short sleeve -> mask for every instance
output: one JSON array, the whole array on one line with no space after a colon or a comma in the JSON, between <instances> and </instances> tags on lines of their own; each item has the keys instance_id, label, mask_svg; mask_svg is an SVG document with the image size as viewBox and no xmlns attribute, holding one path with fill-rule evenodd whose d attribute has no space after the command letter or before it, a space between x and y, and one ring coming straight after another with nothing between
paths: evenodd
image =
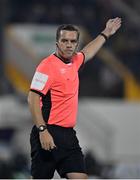
<instances>
[{"instance_id":1,"label":"short sleeve","mask_svg":"<svg viewBox=\"0 0 140 180\"><path fill-rule=\"evenodd\" d=\"M84 65L85 57L85 56L83 52L79 52L75 54L72 60L73 60L73 63L76 64L77 69L78 71L80 67L83 63Z\"/></svg>"},{"instance_id":2,"label":"short sleeve","mask_svg":"<svg viewBox=\"0 0 140 180\"><path fill-rule=\"evenodd\" d=\"M50 64L45 62L48 60L45 61L42 61L38 66L36 69L35 73L32 80L30 90L39 93L37 94L41 94L45 95L51 87L53 80L53 76L52 78Z\"/></svg>"}]
</instances>

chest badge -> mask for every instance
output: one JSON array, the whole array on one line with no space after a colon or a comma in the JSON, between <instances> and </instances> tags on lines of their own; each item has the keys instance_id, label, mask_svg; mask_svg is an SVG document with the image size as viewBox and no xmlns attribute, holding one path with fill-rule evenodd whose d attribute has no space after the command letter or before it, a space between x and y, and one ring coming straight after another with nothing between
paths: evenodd
<instances>
[{"instance_id":1,"label":"chest badge","mask_svg":"<svg viewBox=\"0 0 140 180\"><path fill-rule=\"evenodd\" d=\"M65 68L61 68L60 70L61 74L65 74L66 73L66 69Z\"/></svg>"}]
</instances>

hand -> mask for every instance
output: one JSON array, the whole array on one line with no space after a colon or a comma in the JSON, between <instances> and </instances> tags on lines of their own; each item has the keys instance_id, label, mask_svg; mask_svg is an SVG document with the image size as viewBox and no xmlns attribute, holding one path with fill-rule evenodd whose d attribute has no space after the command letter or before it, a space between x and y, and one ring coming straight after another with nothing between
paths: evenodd
<instances>
[{"instance_id":1,"label":"hand","mask_svg":"<svg viewBox=\"0 0 140 180\"><path fill-rule=\"evenodd\" d=\"M40 142L43 149L47 150L51 150L57 147L56 146L54 143L54 141L51 135L48 131L47 129L45 130L44 131L39 133L40 137Z\"/></svg>"},{"instance_id":2,"label":"hand","mask_svg":"<svg viewBox=\"0 0 140 180\"><path fill-rule=\"evenodd\" d=\"M108 37L116 33L116 32L121 26L121 18L117 17L118 18L110 19L108 20L106 24L106 27L102 33L103 33Z\"/></svg>"}]
</instances>

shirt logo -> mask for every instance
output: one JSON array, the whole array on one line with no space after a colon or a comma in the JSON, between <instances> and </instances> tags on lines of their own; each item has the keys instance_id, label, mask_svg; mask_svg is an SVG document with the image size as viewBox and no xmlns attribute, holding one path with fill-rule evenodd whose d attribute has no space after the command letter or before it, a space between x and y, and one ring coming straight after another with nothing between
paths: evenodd
<instances>
[{"instance_id":1,"label":"shirt logo","mask_svg":"<svg viewBox=\"0 0 140 180\"><path fill-rule=\"evenodd\" d=\"M65 68L61 68L60 70L61 74L65 74L66 73L66 69Z\"/></svg>"},{"instance_id":2,"label":"shirt logo","mask_svg":"<svg viewBox=\"0 0 140 180\"><path fill-rule=\"evenodd\" d=\"M31 89L43 90L48 80L48 75L38 72L37 71L34 75L31 85Z\"/></svg>"}]
</instances>

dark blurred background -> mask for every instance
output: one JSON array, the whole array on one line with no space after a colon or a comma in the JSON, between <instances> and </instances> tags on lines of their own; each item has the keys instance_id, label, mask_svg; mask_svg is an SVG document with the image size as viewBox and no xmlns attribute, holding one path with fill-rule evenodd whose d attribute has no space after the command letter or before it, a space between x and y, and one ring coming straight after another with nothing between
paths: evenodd
<instances>
[{"instance_id":1,"label":"dark blurred background","mask_svg":"<svg viewBox=\"0 0 140 180\"><path fill-rule=\"evenodd\" d=\"M29 160L29 155L30 147L28 147L29 132L31 125L31 118L27 109L27 103L26 101L30 83L36 66L42 58L55 51L55 47L50 43L55 43L55 32L58 25L70 23L79 26L81 31L81 36L80 49L92 39L96 37L104 28L107 20L118 16L122 18L122 27L114 36L110 38L103 48L99 52L94 59L88 62L80 72L80 100L85 98L96 99L102 99L125 102L136 102L139 107L140 97L140 23L140 1L136 0L63 0L0 0L0 96L1 100L0 109L0 152L5 153L0 158L0 177L3 178L28 178L30 173ZM89 169L89 174L99 177L113 177L112 163L106 163L97 162L88 151L86 156ZM21 145L22 139L25 143L23 148ZM90 163L97 167L92 169ZM14 147L19 145L18 149ZM14 142L19 142L18 145ZM17 132L22 132L22 136L20 133Z\"/></svg>"},{"instance_id":2,"label":"dark blurred background","mask_svg":"<svg viewBox=\"0 0 140 180\"><path fill-rule=\"evenodd\" d=\"M93 61L88 62L80 75L81 84L80 89L80 96L105 97L136 99L140 98L139 97L139 93L135 94L135 92L129 92L130 90L124 88L127 86L131 86L132 83L135 90L139 86L140 78L140 60L139 62L140 54L140 45L139 43L140 35L139 31L140 27L139 19L140 21L140 5L139 1L133 0L118 1L106 0L89 0L85 1L81 0L73 0L69 1L63 0L39 0L28 0L30 1L22 0L11 0L13 1L5 0L1 0L0 3L1 12L0 21L1 25L0 31L1 47L0 45L1 55L1 62L0 66L1 78L6 79L1 84L0 93L9 93L13 92L14 87L10 86L12 82L7 82L7 78L4 71L4 64L5 66L4 57L3 47L4 35L4 30L8 25L19 24L27 24L50 25L57 25L67 23L71 23L79 26L84 28L87 34L84 40L83 45L84 45L93 38L97 36L103 29L107 20L118 16L122 18L122 27L116 35L110 38L110 40L106 43L105 48L112 52L117 60L124 68L120 69L120 65L115 64L115 61L111 67L112 62L107 62L99 54L95 57ZM129 75L134 79L130 80ZM117 70L115 71L115 67ZM129 81L128 83L127 77Z\"/></svg>"}]
</instances>

